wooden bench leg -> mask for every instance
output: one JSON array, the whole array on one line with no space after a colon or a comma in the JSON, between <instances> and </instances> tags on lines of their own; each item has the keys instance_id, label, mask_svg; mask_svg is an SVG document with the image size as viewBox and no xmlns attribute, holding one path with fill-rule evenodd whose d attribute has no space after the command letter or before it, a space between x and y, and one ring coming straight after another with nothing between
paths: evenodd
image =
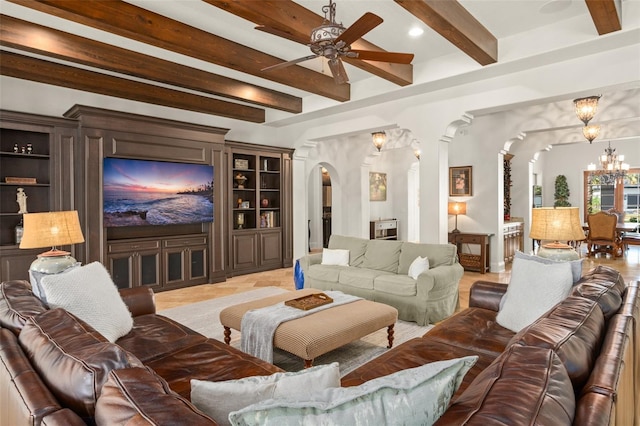
<instances>
[{"instance_id":1,"label":"wooden bench leg","mask_svg":"<svg viewBox=\"0 0 640 426\"><path fill-rule=\"evenodd\" d=\"M224 342L229 345L231 340L231 331L230 327L224 326Z\"/></svg>"},{"instance_id":2,"label":"wooden bench leg","mask_svg":"<svg viewBox=\"0 0 640 426\"><path fill-rule=\"evenodd\" d=\"M396 324L391 324L388 328L387 332L388 336L388 344L387 348L391 348L393 347L394 333L394 325Z\"/></svg>"},{"instance_id":3,"label":"wooden bench leg","mask_svg":"<svg viewBox=\"0 0 640 426\"><path fill-rule=\"evenodd\" d=\"M311 368L313 365L313 359L305 359L304 362L304 368Z\"/></svg>"}]
</instances>

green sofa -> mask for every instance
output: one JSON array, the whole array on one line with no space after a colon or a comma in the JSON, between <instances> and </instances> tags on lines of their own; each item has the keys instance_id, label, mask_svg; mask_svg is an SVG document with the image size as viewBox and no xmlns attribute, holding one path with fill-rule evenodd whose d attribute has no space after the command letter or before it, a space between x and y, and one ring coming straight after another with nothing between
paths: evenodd
<instances>
[{"instance_id":1,"label":"green sofa","mask_svg":"<svg viewBox=\"0 0 640 426\"><path fill-rule=\"evenodd\" d=\"M398 309L400 320L413 321L421 325L438 322L453 314L459 303L458 294L459 282L463 274L463 267L458 263L456 246L449 244L422 244L398 241L382 240L370 240L347 236L331 235L328 248L349 250L349 266L330 265L322 264L323 253L313 253L300 258L300 264L304 273L304 287L325 290L336 290L393 306ZM429 261L429 269L418 276L417 281L408 275L410 265L418 256L427 257Z\"/></svg>"}]
</instances>

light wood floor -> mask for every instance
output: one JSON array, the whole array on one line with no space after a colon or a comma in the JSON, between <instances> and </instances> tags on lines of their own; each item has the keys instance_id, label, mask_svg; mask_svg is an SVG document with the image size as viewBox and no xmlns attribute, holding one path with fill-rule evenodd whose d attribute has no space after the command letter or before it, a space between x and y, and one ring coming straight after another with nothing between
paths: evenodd
<instances>
[{"instance_id":1,"label":"light wood floor","mask_svg":"<svg viewBox=\"0 0 640 426\"><path fill-rule=\"evenodd\" d=\"M270 271L233 277L222 283L208 284L157 293L155 297L157 310L161 310L209 299L244 292L259 287L275 286L291 290L295 289L293 278L293 267ZM587 271L600 264L610 266L620 271L627 282L634 281L640 281L640 247L632 245L622 258L613 258L600 255L594 258L585 258L583 265L583 271ZM465 272L460 284L460 309L468 308L469 290L474 281L481 280L509 283L510 267L508 266L506 271L501 273L490 273L482 274L474 272ZM583 247L583 257L585 252Z\"/></svg>"}]
</instances>

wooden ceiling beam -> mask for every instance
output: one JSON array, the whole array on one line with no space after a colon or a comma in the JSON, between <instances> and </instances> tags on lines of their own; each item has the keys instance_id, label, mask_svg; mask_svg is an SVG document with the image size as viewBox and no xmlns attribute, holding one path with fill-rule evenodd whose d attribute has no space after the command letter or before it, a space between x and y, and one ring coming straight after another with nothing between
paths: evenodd
<instances>
[{"instance_id":1,"label":"wooden ceiling beam","mask_svg":"<svg viewBox=\"0 0 640 426\"><path fill-rule=\"evenodd\" d=\"M619 8L619 0L585 0L587 6L599 35L602 35L621 30L622 28Z\"/></svg>"},{"instance_id":2,"label":"wooden ceiling beam","mask_svg":"<svg viewBox=\"0 0 640 426\"><path fill-rule=\"evenodd\" d=\"M257 1L253 0L203 0L206 2L221 9L261 26L276 29L272 33L302 44L309 44L311 31L323 23L324 17L290 0ZM348 63L401 86L405 86L413 83L413 66L409 64L394 64L372 61L366 61L344 58ZM362 50L384 51L385 50L363 39L359 39L351 45L353 49Z\"/></svg>"},{"instance_id":3,"label":"wooden ceiling beam","mask_svg":"<svg viewBox=\"0 0 640 426\"><path fill-rule=\"evenodd\" d=\"M482 65L487 65L498 61L498 46L497 39L459 3L455 0L394 0L412 14L421 20L438 33L465 53Z\"/></svg>"},{"instance_id":4,"label":"wooden ceiling beam","mask_svg":"<svg viewBox=\"0 0 640 426\"><path fill-rule=\"evenodd\" d=\"M275 57L247 47L215 35L122 1L76 0L8 0L14 3L36 10L155 46L286 85L305 91L340 101L350 100L350 84L336 85L332 77L300 66L293 66L268 72L260 69L285 61Z\"/></svg>"},{"instance_id":5,"label":"wooden ceiling beam","mask_svg":"<svg viewBox=\"0 0 640 426\"><path fill-rule=\"evenodd\" d=\"M262 124L265 120L265 111L262 109L184 92L104 74L22 55L10 52L0 51L0 74L7 76L89 92L175 108L215 115Z\"/></svg>"},{"instance_id":6,"label":"wooden ceiling beam","mask_svg":"<svg viewBox=\"0 0 640 426\"><path fill-rule=\"evenodd\" d=\"M0 29L0 44L6 46L26 51L112 71L223 97L295 113L302 112L302 102L301 98L253 85L229 78L153 57L35 24L5 15L0 15L2 22Z\"/></svg>"}]
</instances>

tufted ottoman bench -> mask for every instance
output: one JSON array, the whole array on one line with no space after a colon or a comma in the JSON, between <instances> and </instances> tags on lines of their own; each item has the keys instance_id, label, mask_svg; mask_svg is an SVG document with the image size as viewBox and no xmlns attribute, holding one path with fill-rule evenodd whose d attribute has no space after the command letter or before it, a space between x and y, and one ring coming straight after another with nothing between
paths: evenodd
<instances>
[{"instance_id":1,"label":"tufted ottoman bench","mask_svg":"<svg viewBox=\"0 0 640 426\"><path fill-rule=\"evenodd\" d=\"M393 342L394 327L398 314L397 309L387 305L362 299L353 302L321 310L315 313L280 324L274 333L273 347L286 351L303 359L305 364L305 368L311 367L315 358L374 332L387 326L389 347L391 349ZM224 328L225 343L230 344L231 329L241 331L241 324L244 313L250 310L264 307L303 296L323 292L316 289L303 289L227 307L220 312L220 321Z\"/></svg>"}]
</instances>

